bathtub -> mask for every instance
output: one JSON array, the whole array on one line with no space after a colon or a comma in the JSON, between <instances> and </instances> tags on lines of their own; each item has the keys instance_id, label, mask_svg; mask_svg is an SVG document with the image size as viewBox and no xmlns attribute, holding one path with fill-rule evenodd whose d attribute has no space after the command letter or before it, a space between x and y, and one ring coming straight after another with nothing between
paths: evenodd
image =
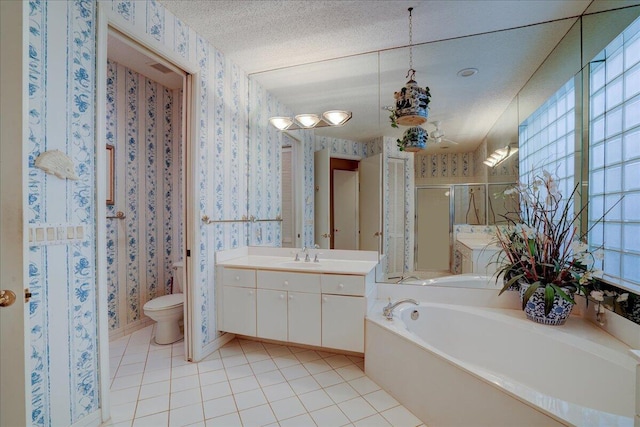
<instances>
[{"instance_id":1,"label":"bathtub","mask_svg":"<svg viewBox=\"0 0 640 427\"><path fill-rule=\"evenodd\" d=\"M381 315L383 303L377 303L367 317L365 357L365 373L431 427L444 426L532 426L568 425L585 426L632 426L635 407L635 362L628 354L628 347L580 317L571 317L562 328L536 324L526 319L521 311L429 303L417 305L405 304L397 308L391 322ZM413 321L411 315L415 311L419 317ZM538 368L531 367L536 360Z\"/></svg>"},{"instance_id":2,"label":"bathtub","mask_svg":"<svg viewBox=\"0 0 640 427\"><path fill-rule=\"evenodd\" d=\"M402 282L402 284L405 284L421 286L437 286L454 287L477 288L500 289L502 288L502 278L496 283L495 277L469 273L471 274L461 274L441 277L430 279L415 279Z\"/></svg>"}]
</instances>

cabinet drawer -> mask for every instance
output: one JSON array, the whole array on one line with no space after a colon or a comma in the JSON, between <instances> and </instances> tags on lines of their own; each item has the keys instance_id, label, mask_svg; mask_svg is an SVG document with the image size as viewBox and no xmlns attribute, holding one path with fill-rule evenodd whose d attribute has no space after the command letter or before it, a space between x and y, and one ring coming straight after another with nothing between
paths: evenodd
<instances>
[{"instance_id":1,"label":"cabinet drawer","mask_svg":"<svg viewBox=\"0 0 640 427\"><path fill-rule=\"evenodd\" d=\"M227 286L248 287L256 288L256 274L255 270L249 269L244 269L228 268L224 267L223 270L223 285Z\"/></svg>"},{"instance_id":2,"label":"cabinet drawer","mask_svg":"<svg viewBox=\"0 0 640 427\"><path fill-rule=\"evenodd\" d=\"M322 286L322 293L345 295L365 296L365 276L339 275L323 274L321 278Z\"/></svg>"},{"instance_id":3,"label":"cabinet drawer","mask_svg":"<svg viewBox=\"0 0 640 427\"><path fill-rule=\"evenodd\" d=\"M257 287L259 288L314 293L320 293L320 275L316 274L312 274L292 272L270 271L258 270L257 275Z\"/></svg>"}]
</instances>

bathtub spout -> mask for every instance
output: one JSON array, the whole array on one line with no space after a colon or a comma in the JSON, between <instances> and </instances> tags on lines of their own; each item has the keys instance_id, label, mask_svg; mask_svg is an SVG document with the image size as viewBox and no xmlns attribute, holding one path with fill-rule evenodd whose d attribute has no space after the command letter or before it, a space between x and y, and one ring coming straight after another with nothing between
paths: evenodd
<instances>
[{"instance_id":1,"label":"bathtub spout","mask_svg":"<svg viewBox=\"0 0 640 427\"><path fill-rule=\"evenodd\" d=\"M383 314L386 318L388 320L392 320L393 318L393 310L399 305L403 303L411 303L415 305L419 305L419 302L413 299L403 299L393 303L392 303L389 298L389 302L383 309Z\"/></svg>"}]
</instances>

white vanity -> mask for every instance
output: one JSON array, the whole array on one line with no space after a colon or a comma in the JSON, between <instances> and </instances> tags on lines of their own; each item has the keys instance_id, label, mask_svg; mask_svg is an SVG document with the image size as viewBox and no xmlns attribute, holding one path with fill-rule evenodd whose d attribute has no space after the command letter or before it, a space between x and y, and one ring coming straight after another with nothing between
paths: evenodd
<instances>
[{"instance_id":1,"label":"white vanity","mask_svg":"<svg viewBox=\"0 0 640 427\"><path fill-rule=\"evenodd\" d=\"M497 255L501 248L496 244L494 236L482 233L458 233L456 236L456 244L455 249L459 252L461 259L461 274L471 273L491 276L496 272L497 264Z\"/></svg>"},{"instance_id":2,"label":"white vanity","mask_svg":"<svg viewBox=\"0 0 640 427\"><path fill-rule=\"evenodd\" d=\"M300 261L295 261L290 248L250 247L216 253L217 277L216 285L218 324L221 331L261 338L364 353L364 320L368 308L376 299L375 271L378 264L376 252L363 251L323 250L319 255L319 262L313 262L315 249L310 250L310 261L305 262L303 253Z\"/></svg>"}]
</instances>

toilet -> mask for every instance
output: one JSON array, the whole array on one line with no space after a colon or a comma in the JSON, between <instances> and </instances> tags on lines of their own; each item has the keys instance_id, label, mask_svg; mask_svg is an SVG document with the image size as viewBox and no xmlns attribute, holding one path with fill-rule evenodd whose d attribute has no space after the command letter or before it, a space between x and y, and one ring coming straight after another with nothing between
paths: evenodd
<instances>
[{"instance_id":1,"label":"toilet","mask_svg":"<svg viewBox=\"0 0 640 427\"><path fill-rule=\"evenodd\" d=\"M143 307L144 314L153 320L157 322L155 337L156 344L170 344L183 338L183 334L180 330L179 322L183 316L184 295L182 291L181 283L183 262L175 262L173 265L173 293L155 298L147 302Z\"/></svg>"}]
</instances>

